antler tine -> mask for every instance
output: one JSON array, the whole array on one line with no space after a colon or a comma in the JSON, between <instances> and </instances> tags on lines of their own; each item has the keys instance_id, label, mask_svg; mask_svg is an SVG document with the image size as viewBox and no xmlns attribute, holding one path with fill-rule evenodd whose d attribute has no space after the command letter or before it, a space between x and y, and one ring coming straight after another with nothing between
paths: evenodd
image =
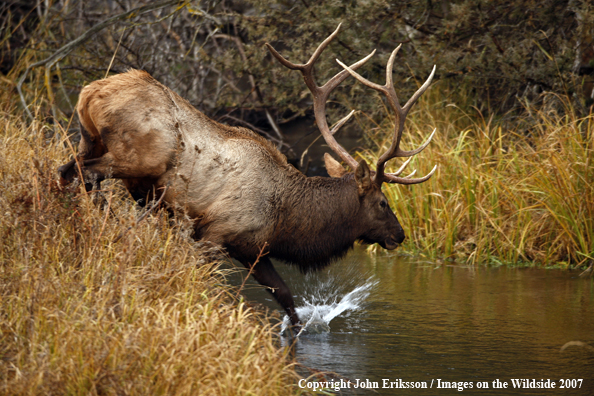
<instances>
[{"instance_id":1,"label":"antler tine","mask_svg":"<svg viewBox=\"0 0 594 396\"><path fill-rule=\"evenodd\" d=\"M423 182L427 180L434 174L437 169L437 165L435 165L430 173L429 173L423 177L419 178L399 177L392 174L383 174L383 181L390 183L395 183L407 185L418 184ZM408 176L413 176L414 172L413 173Z\"/></svg>"},{"instance_id":2,"label":"antler tine","mask_svg":"<svg viewBox=\"0 0 594 396\"><path fill-rule=\"evenodd\" d=\"M399 145L403 129L404 129L404 121L411 107L415 104L418 99L428 88L432 80L436 70L435 64L430 75L423 85L417 90L400 111L399 117L398 134L396 141L396 147L393 151L394 143L392 145L386 156L385 161L397 157L409 157L417 154L423 150L431 141L437 129L435 129L427 140L418 148L413 150L407 151L400 149ZM389 61L390 73L391 75L392 69ZM392 56L389 60L393 62Z\"/></svg>"},{"instance_id":3,"label":"antler tine","mask_svg":"<svg viewBox=\"0 0 594 396\"><path fill-rule=\"evenodd\" d=\"M290 62L277 52L269 43L264 43L273 56L282 64L286 67L292 70L297 70L301 71L304 77L306 84L310 90L315 91L319 89L315 83L312 75L314 62L315 63L320 55L328 45L336 36L340 30L341 22L333 33L322 42L314 52L306 64L298 64Z\"/></svg>"},{"instance_id":4,"label":"antler tine","mask_svg":"<svg viewBox=\"0 0 594 396\"><path fill-rule=\"evenodd\" d=\"M425 177L414 179L408 177L404 178L398 176L408 164L410 160L405 162L398 171L392 174L385 174L385 163L389 160L396 157L410 157L422 151L430 142L434 135L436 130L435 129L431 135L419 148L408 151L403 150L399 147L404 127L404 121L410 109L429 86L435 73L436 67L434 66L430 75L425 82L408 101L404 107L401 107L393 85L392 75L395 58L402 44L400 44L392 53L389 59L386 69L386 84L382 86L366 79L338 60L337 61L341 66L360 82L369 87L384 94L396 115L394 137L391 146L386 152L382 154L378 160L374 181L379 184L385 181L390 183L411 184L420 183L427 180L435 171L436 167Z\"/></svg>"},{"instance_id":5,"label":"antler tine","mask_svg":"<svg viewBox=\"0 0 594 396\"><path fill-rule=\"evenodd\" d=\"M349 114L337 122L330 132L333 136L346 122L348 122L352 116L355 112L355 110L352 110Z\"/></svg>"},{"instance_id":6,"label":"antler tine","mask_svg":"<svg viewBox=\"0 0 594 396\"><path fill-rule=\"evenodd\" d=\"M404 107L403 109L405 113L406 114L407 114L411 107L415 104L418 99L428 88L434 76L436 69L436 65L434 65L431 73L427 80L425 82L415 93L408 101Z\"/></svg>"},{"instance_id":7,"label":"antler tine","mask_svg":"<svg viewBox=\"0 0 594 396\"><path fill-rule=\"evenodd\" d=\"M347 116L340 120L332 130L329 129L326 118L326 102L329 95L337 86L349 76L349 71L343 70L333 77L321 87L316 85L313 75L313 71L314 65L320 55L330 42L335 38L339 31L341 25L340 23L334 32L320 44L306 64L296 64L287 60L278 53L270 44L266 43L267 48L277 60L287 68L300 71L308 88L312 92L314 105L314 112L316 123L328 146L346 163L354 170L358 165L357 161L341 146L337 142L333 135L338 131L338 129L348 121L354 112L354 110ZM351 70L355 70L364 64L374 54L375 50L371 54L350 66Z\"/></svg>"},{"instance_id":8,"label":"antler tine","mask_svg":"<svg viewBox=\"0 0 594 396\"><path fill-rule=\"evenodd\" d=\"M392 53L389 60L386 75L386 84L383 86L372 82L358 74L352 69L337 59L337 62L347 71L360 82L369 87L384 94L386 97L396 116L394 138L388 151L381 155L378 161L374 178L379 185L384 180L384 163L395 156L398 150L404 122L405 115L401 107L392 82L392 78L391 74L395 57L401 46L400 44Z\"/></svg>"},{"instance_id":9,"label":"antler tine","mask_svg":"<svg viewBox=\"0 0 594 396\"><path fill-rule=\"evenodd\" d=\"M407 159L396 172L390 174L388 175L394 176L398 176L401 174L411 161L412 159L412 157L411 157ZM412 173L411 175L408 176L412 176Z\"/></svg>"}]
</instances>

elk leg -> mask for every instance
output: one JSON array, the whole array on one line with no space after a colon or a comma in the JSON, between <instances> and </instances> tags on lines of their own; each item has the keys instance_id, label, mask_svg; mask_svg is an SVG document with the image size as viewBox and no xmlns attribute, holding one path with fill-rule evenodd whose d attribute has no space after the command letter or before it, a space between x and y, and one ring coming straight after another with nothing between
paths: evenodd
<instances>
[{"instance_id":1,"label":"elk leg","mask_svg":"<svg viewBox=\"0 0 594 396\"><path fill-rule=\"evenodd\" d=\"M79 151L75 158L58 168L58 172L61 177L61 184L64 185L71 183L78 174L77 160L80 164L84 172L84 161L94 158L101 157L106 151L104 146L100 139L96 138L97 132L93 127L94 133L90 133L83 123L79 121L81 136L81 140L79 146ZM87 192L94 189L96 190L100 189L100 184L103 179L98 177L93 179L90 181L85 181L85 188Z\"/></svg>"},{"instance_id":2,"label":"elk leg","mask_svg":"<svg viewBox=\"0 0 594 396\"><path fill-rule=\"evenodd\" d=\"M61 184L64 185L71 183L78 174L78 168L76 164L77 159L72 159L72 160L58 168L58 172L61 178ZM84 180L85 188L87 192L100 189L100 184L104 179L103 177L95 176L90 178L90 180ZM79 161L84 162L81 158L78 158ZM84 164L82 168L84 174Z\"/></svg>"},{"instance_id":3,"label":"elk leg","mask_svg":"<svg viewBox=\"0 0 594 396\"><path fill-rule=\"evenodd\" d=\"M295 311L294 302L291 292L278 273L277 273L268 257L261 257L252 270L252 274L255 280L266 288L283 308L287 314L293 326L299 325L299 319ZM249 269L252 267L252 263L247 261L242 261L242 264Z\"/></svg>"},{"instance_id":4,"label":"elk leg","mask_svg":"<svg viewBox=\"0 0 594 396\"><path fill-rule=\"evenodd\" d=\"M62 180L62 185L69 184L73 180L76 175L76 161L77 160L73 159L72 160L58 168L58 172Z\"/></svg>"},{"instance_id":5,"label":"elk leg","mask_svg":"<svg viewBox=\"0 0 594 396\"><path fill-rule=\"evenodd\" d=\"M163 161L160 161L155 164L146 164L140 159L136 161L124 160L115 155L110 151L100 157L84 160L82 165L86 175L103 179L111 178L118 179L159 178L167 169L167 157L165 156Z\"/></svg>"}]
</instances>

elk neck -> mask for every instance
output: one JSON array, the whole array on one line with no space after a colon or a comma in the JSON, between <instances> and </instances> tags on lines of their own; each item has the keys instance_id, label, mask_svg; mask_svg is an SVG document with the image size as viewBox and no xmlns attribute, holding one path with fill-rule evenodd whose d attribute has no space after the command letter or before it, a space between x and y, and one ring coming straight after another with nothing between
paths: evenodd
<instances>
[{"instance_id":1,"label":"elk neck","mask_svg":"<svg viewBox=\"0 0 594 396\"><path fill-rule=\"evenodd\" d=\"M355 180L352 173L340 178L306 177L299 173L290 178L290 186L284 192L275 231L271 243L271 256L293 264L298 264L304 272L321 268L344 255L353 245L355 241L360 235L360 228L357 221L360 207L360 201Z\"/></svg>"}]
</instances>

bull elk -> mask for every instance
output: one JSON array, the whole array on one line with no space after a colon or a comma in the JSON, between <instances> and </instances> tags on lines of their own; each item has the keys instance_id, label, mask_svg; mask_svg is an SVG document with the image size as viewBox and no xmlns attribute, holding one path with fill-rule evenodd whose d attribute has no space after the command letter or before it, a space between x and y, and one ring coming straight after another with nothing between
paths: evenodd
<instances>
[{"instance_id":1,"label":"bull elk","mask_svg":"<svg viewBox=\"0 0 594 396\"><path fill-rule=\"evenodd\" d=\"M195 237L225 248L230 255L252 271L254 278L268 290L285 310L293 325L299 324L291 292L274 268L270 259L275 258L298 266L303 271L321 269L347 252L357 240L367 244L379 243L385 249L395 249L406 238L403 230L381 190L382 183L414 184L426 181L436 170L421 178L400 177L410 159L395 173L385 173L385 162L396 157L411 157L425 148L433 135L420 147L409 152L399 147L407 113L430 83L435 71L402 108L399 104L392 81L392 67L399 47L394 50L387 65L386 84L381 86L365 79L355 72L373 53L349 67L342 65L344 69L322 86L316 86L313 75L315 61L340 30L340 26L320 45L306 64L294 64L284 58L267 43L268 50L285 66L301 72L307 86L313 95L315 121L328 146L355 172L348 172L327 153L325 158L330 177L307 177L294 168L272 144L248 129L223 125L207 117L188 102L143 71L133 70L94 82L83 88L77 106L82 138L77 156L58 170L64 184L73 181L81 173L87 189L96 188L106 178L120 178L135 200L145 199L156 191L174 209L182 210L194 220ZM358 162L334 139L334 134L351 116L352 112L330 129L326 121L325 108L328 95L350 75L385 95L396 116L392 146L379 159L374 173L363 159ZM251 268L266 244L266 254Z\"/></svg>"}]
</instances>

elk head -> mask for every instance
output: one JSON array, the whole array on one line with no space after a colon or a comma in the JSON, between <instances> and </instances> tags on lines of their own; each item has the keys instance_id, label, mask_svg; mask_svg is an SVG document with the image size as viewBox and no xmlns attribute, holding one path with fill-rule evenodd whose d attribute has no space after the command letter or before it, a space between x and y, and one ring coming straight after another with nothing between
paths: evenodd
<instances>
[{"instance_id":1,"label":"elk head","mask_svg":"<svg viewBox=\"0 0 594 396\"><path fill-rule=\"evenodd\" d=\"M316 85L313 76L314 64L323 51L338 33L341 25L321 43L306 64L294 64L283 57L267 42L266 47L278 61L289 69L298 70L302 73L305 83L313 96L314 114L317 126L329 147L353 170L360 201L359 217L363 217L359 223L365 225L365 229L361 231L359 239L367 243L379 243L384 249L395 249L405 239L405 235L395 215L389 206L386 198L381 189L383 183L414 184L422 183L430 178L436 170L436 165L426 177L412 178L415 171L405 177L400 176L414 155L422 151L430 142L436 131L417 149L406 151L400 148L405 119L410 109L429 86L435 72L435 65L428 78L402 108L399 103L392 80L393 64L400 45L391 53L386 70L386 82L384 86L373 83L354 72L374 55L375 51L349 67L337 60L344 70L337 74L321 87ZM396 117L392 143L389 149L379 157L375 172L370 170L365 160L356 161L334 138L335 133L350 119L354 112L353 110L330 130L327 122L325 108L329 93L347 78L349 74L367 86L384 94ZM333 177L354 177L326 152L324 159L329 175ZM397 157L410 157L395 173L385 173L385 162Z\"/></svg>"}]
</instances>

